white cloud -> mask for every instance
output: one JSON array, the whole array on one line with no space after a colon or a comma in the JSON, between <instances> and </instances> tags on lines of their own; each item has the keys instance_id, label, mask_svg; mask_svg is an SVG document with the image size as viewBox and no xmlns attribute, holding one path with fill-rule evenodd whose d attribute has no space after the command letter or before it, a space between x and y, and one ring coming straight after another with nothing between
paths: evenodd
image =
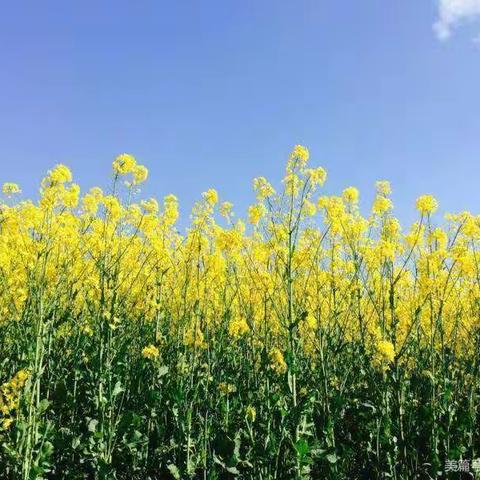
<instances>
[{"instance_id":1,"label":"white cloud","mask_svg":"<svg viewBox=\"0 0 480 480\"><path fill-rule=\"evenodd\" d=\"M480 16L480 0L439 0L439 8L438 19L433 26L435 33L440 40L445 40L450 37L453 29L460 24Z\"/></svg>"}]
</instances>

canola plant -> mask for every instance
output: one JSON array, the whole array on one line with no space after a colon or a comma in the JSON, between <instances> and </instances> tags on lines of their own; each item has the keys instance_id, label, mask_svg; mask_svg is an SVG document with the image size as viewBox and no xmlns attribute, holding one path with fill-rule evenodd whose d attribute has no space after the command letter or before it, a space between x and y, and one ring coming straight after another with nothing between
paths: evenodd
<instances>
[{"instance_id":1,"label":"canola plant","mask_svg":"<svg viewBox=\"0 0 480 480\"><path fill-rule=\"evenodd\" d=\"M359 211L359 190L349 186L338 196L324 196L325 169L309 167L309 150L297 144L289 156L282 185L277 191L263 176L253 180L256 202L249 207L247 220L236 219L231 202L219 200L216 190L207 190L193 208L188 228L181 233L176 225L180 211L175 195L139 201L139 188L149 171L129 154L119 155L112 163L112 183L107 193L97 187L82 195L66 165L56 165L42 181L39 201L22 200L19 185L4 183L0 209L0 479L316 479L435 478L450 460L475 459L479 454L480 217L465 212L436 219L437 200L428 194L417 199L418 221L405 230L394 216L389 182L378 181L371 211L366 217Z\"/></svg>"}]
</instances>

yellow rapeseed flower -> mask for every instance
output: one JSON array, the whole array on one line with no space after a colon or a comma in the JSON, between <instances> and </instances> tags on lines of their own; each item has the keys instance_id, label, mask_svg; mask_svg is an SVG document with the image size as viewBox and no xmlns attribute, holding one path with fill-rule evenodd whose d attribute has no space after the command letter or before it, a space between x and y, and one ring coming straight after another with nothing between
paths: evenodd
<instances>
[{"instance_id":1,"label":"yellow rapeseed flower","mask_svg":"<svg viewBox=\"0 0 480 480\"><path fill-rule=\"evenodd\" d=\"M390 341L386 340L381 340L377 343L376 347L379 358L382 362L393 363L395 356L395 352L394 345Z\"/></svg>"},{"instance_id":2,"label":"yellow rapeseed flower","mask_svg":"<svg viewBox=\"0 0 480 480\"><path fill-rule=\"evenodd\" d=\"M248 421L252 423L255 422L256 416L256 410L253 406L249 405L246 408L245 412L245 416Z\"/></svg>"},{"instance_id":3,"label":"yellow rapeseed flower","mask_svg":"<svg viewBox=\"0 0 480 480\"><path fill-rule=\"evenodd\" d=\"M133 170L133 174L134 184L137 185L141 183L145 182L148 177L148 169L143 165L136 165Z\"/></svg>"},{"instance_id":4,"label":"yellow rapeseed flower","mask_svg":"<svg viewBox=\"0 0 480 480\"><path fill-rule=\"evenodd\" d=\"M250 329L245 319L243 318L237 318L235 319L230 321L229 326L229 333L232 337L237 338L249 332Z\"/></svg>"},{"instance_id":5,"label":"yellow rapeseed flower","mask_svg":"<svg viewBox=\"0 0 480 480\"><path fill-rule=\"evenodd\" d=\"M249 223L253 225L257 225L262 218L266 213L266 209L264 205L262 204L257 204L255 205L251 205L248 210Z\"/></svg>"},{"instance_id":6,"label":"yellow rapeseed flower","mask_svg":"<svg viewBox=\"0 0 480 480\"><path fill-rule=\"evenodd\" d=\"M327 178L327 173L324 168L320 167L316 167L318 168L307 169L305 173L315 187L317 185L323 186Z\"/></svg>"},{"instance_id":7,"label":"yellow rapeseed flower","mask_svg":"<svg viewBox=\"0 0 480 480\"><path fill-rule=\"evenodd\" d=\"M290 162L295 163L293 162L298 162L300 166L306 166L304 165L308 162L309 156L309 151L307 147L300 145L296 145L290 154L289 161Z\"/></svg>"},{"instance_id":8,"label":"yellow rapeseed flower","mask_svg":"<svg viewBox=\"0 0 480 480\"><path fill-rule=\"evenodd\" d=\"M218 201L218 194L216 190L214 189L210 189L208 190L202 194L204 199L212 206L216 205Z\"/></svg>"},{"instance_id":9,"label":"yellow rapeseed flower","mask_svg":"<svg viewBox=\"0 0 480 480\"><path fill-rule=\"evenodd\" d=\"M258 200L261 201L275 194L275 190L265 177L258 177L253 180L253 184Z\"/></svg>"},{"instance_id":10,"label":"yellow rapeseed flower","mask_svg":"<svg viewBox=\"0 0 480 480\"><path fill-rule=\"evenodd\" d=\"M225 382L221 382L218 386L218 390L224 395L228 395L235 392L236 391L236 387L233 385Z\"/></svg>"},{"instance_id":11,"label":"yellow rapeseed flower","mask_svg":"<svg viewBox=\"0 0 480 480\"><path fill-rule=\"evenodd\" d=\"M374 201L373 207L372 208L372 212L375 214L380 216L387 212L393 208L393 204L391 200L389 198L382 196L377 196Z\"/></svg>"},{"instance_id":12,"label":"yellow rapeseed flower","mask_svg":"<svg viewBox=\"0 0 480 480\"><path fill-rule=\"evenodd\" d=\"M143 348L142 352L142 356L147 359L152 360L156 360L159 356L159 351L157 347L151 344Z\"/></svg>"},{"instance_id":13,"label":"yellow rapeseed flower","mask_svg":"<svg viewBox=\"0 0 480 480\"><path fill-rule=\"evenodd\" d=\"M228 218L231 214L233 206L234 205L230 202L226 201L222 203L220 207L220 214L224 217Z\"/></svg>"},{"instance_id":14,"label":"yellow rapeseed flower","mask_svg":"<svg viewBox=\"0 0 480 480\"><path fill-rule=\"evenodd\" d=\"M3 194L8 195L12 195L21 193L21 191L20 187L15 183L7 182L3 184L2 189Z\"/></svg>"},{"instance_id":15,"label":"yellow rapeseed flower","mask_svg":"<svg viewBox=\"0 0 480 480\"><path fill-rule=\"evenodd\" d=\"M421 195L416 201L416 207L419 212L423 215L434 213L438 209L438 204L435 198L431 195Z\"/></svg>"},{"instance_id":16,"label":"yellow rapeseed flower","mask_svg":"<svg viewBox=\"0 0 480 480\"><path fill-rule=\"evenodd\" d=\"M287 370L287 365L284 358L282 351L276 347L275 347L270 350L269 356L270 358L270 367L275 373L279 374L284 374Z\"/></svg>"},{"instance_id":17,"label":"yellow rapeseed flower","mask_svg":"<svg viewBox=\"0 0 480 480\"><path fill-rule=\"evenodd\" d=\"M376 184L376 189L379 194L386 196L390 195L392 192L391 186L389 181L383 180L381 181L377 181Z\"/></svg>"},{"instance_id":18,"label":"yellow rapeseed flower","mask_svg":"<svg viewBox=\"0 0 480 480\"><path fill-rule=\"evenodd\" d=\"M342 197L346 203L354 204L358 203L359 197L359 190L354 187L347 187L342 193Z\"/></svg>"},{"instance_id":19,"label":"yellow rapeseed flower","mask_svg":"<svg viewBox=\"0 0 480 480\"><path fill-rule=\"evenodd\" d=\"M125 175L134 172L135 168L137 165L135 157L129 154L123 153L125 154L118 155L113 162L112 165L114 172L120 175Z\"/></svg>"}]
</instances>

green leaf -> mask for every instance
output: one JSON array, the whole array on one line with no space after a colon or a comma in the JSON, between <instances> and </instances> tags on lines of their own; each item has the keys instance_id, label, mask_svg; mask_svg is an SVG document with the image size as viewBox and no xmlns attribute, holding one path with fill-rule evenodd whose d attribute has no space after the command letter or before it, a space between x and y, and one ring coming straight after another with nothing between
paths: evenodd
<instances>
[{"instance_id":1,"label":"green leaf","mask_svg":"<svg viewBox=\"0 0 480 480\"><path fill-rule=\"evenodd\" d=\"M231 467L227 467L226 469L229 473L237 475L241 473L240 472L235 466Z\"/></svg>"},{"instance_id":2,"label":"green leaf","mask_svg":"<svg viewBox=\"0 0 480 480\"><path fill-rule=\"evenodd\" d=\"M94 419L91 419L88 424L88 428L87 426L89 432L95 432L98 424L98 420Z\"/></svg>"},{"instance_id":3,"label":"green leaf","mask_svg":"<svg viewBox=\"0 0 480 480\"><path fill-rule=\"evenodd\" d=\"M42 399L39 404L38 407L38 414L41 414L45 412L48 408L51 402L47 399Z\"/></svg>"},{"instance_id":4,"label":"green leaf","mask_svg":"<svg viewBox=\"0 0 480 480\"><path fill-rule=\"evenodd\" d=\"M337 458L336 454L332 453L334 454L328 454L326 457L329 463L334 464L337 462Z\"/></svg>"},{"instance_id":5,"label":"green leaf","mask_svg":"<svg viewBox=\"0 0 480 480\"><path fill-rule=\"evenodd\" d=\"M306 440L304 439L299 439L294 445L297 452L300 457L304 457L305 456L309 453L310 449L308 444Z\"/></svg>"},{"instance_id":6,"label":"green leaf","mask_svg":"<svg viewBox=\"0 0 480 480\"><path fill-rule=\"evenodd\" d=\"M167 468L175 480L180 480L180 473L176 465L172 464L168 464Z\"/></svg>"},{"instance_id":7,"label":"green leaf","mask_svg":"<svg viewBox=\"0 0 480 480\"><path fill-rule=\"evenodd\" d=\"M42 457L45 459L50 457L54 450L54 448L53 444L49 441L45 441L42 446L41 453Z\"/></svg>"},{"instance_id":8,"label":"green leaf","mask_svg":"<svg viewBox=\"0 0 480 480\"><path fill-rule=\"evenodd\" d=\"M124 391L123 387L122 386L120 381L117 381L114 387L112 394L113 397L115 397L120 394L120 393Z\"/></svg>"},{"instance_id":9,"label":"green leaf","mask_svg":"<svg viewBox=\"0 0 480 480\"><path fill-rule=\"evenodd\" d=\"M238 459L240 456L241 440L240 436L240 432L237 432L234 439L234 449L233 454L234 458Z\"/></svg>"}]
</instances>

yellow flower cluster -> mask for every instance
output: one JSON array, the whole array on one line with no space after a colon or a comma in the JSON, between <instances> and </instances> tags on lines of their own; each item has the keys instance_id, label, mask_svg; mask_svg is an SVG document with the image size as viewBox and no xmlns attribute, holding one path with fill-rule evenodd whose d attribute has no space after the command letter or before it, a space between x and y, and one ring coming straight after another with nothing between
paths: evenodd
<instances>
[{"instance_id":1,"label":"yellow flower cluster","mask_svg":"<svg viewBox=\"0 0 480 480\"><path fill-rule=\"evenodd\" d=\"M245 411L245 415L247 420L253 423L256 419L256 414L257 416L256 410L253 406L249 405L248 405Z\"/></svg>"},{"instance_id":2,"label":"yellow flower cluster","mask_svg":"<svg viewBox=\"0 0 480 480\"><path fill-rule=\"evenodd\" d=\"M262 218L266 213L266 209L263 204L258 204L260 205L254 205L250 206L248 211L249 221L252 225L257 225Z\"/></svg>"},{"instance_id":3,"label":"yellow flower cluster","mask_svg":"<svg viewBox=\"0 0 480 480\"><path fill-rule=\"evenodd\" d=\"M21 193L21 191L18 185L14 183L8 182L7 182L3 184L2 189L2 193L5 195L12 195L16 194Z\"/></svg>"},{"instance_id":4,"label":"yellow flower cluster","mask_svg":"<svg viewBox=\"0 0 480 480\"><path fill-rule=\"evenodd\" d=\"M378 356L378 361L383 362L393 363L395 357L395 353L394 346L390 341L385 340L381 340L376 345Z\"/></svg>"},{"instance_id":5,"label":"yellow flower cluster","mask_svg":"<svg viewBox=\"0 0 480 480\"><path fill-rule=\"evenodd\" d=\"M429 214L433 213L437 210L438 206L436 199L431 195L423 195L418 198L416 202L416 207L418 211L422 214Z\"/></svg>"},{"instance_id":6,"label":"yellow flower cluster","mask_svg":"<svg viewBox=\"0 0 480 480\"><path fill-rule=\"evenodd\" d=\"M269 356L270 356L270 366L273 371L279 375L284 374L287 370L287 365L284 358L282 351L276 347L271 349Z\"/></svg>"},{"instance_id":7,"label":"yellow flower cluster","mask_svg":"<svg viewBox=\"0 0 480 480\"><path fill-rule=\"evenodd\" d=\"M136 166L136 162L135 158L131 155L125 153L116 157L112 165L115 172L121 175L125 175L133 172Z\"/></svg>"},{"instance_id":8,"label":"yellow flower cluster","mask_svg":"<svg viewBox=\"0 0 480 480\"><path fill-rule=\"evenodd\" d=\"M237 338L249 332L250 329L247 323L244 318L237 318L230 322L229 327L229 333L232 337Z\"/></svg>"},{"instance_id":9,"label":"yellow flower cluster","mask_svg":"<svg viewBox=\"0 0 480 480\"><path fill-rule=\"evenodd\" d=\"M142 356L147 359L152 360L156 360L159 356L159 351L157 347L151 344L143 348L142 352Z\"/></svg>"},{"instance_id":10,"label":"yellow flower cluster","mask_svg":"<svg viewBox=\"0 0 480 480\"><path fill-rule=\"evenodd\" d=\"M228 395L235 392L236 390L235 386L231 384L223 382L222 382L218 385L218 389L220 393L224 395Z\"/></svg>"},{"instance_id":11,"label":"yellow flower cluster","mask_svg":"<svg viewBox=\"0 0 480 480\"><path fill-rule=\"evenodd\" d=\"M129 154L124 153L116 157L112 164L113 169L115 174L125 176L123 175L132 174L133 180L133 185L137 185L147 180L148 174L148 169L143 165L137 164L135 157Z\"/></svg>"},{"instance_id":12,"label":"yellow flower cluster","mask_svg":"<svg viewBox=\"0 0 480 480\"><path fill-rule=\"evenodd\" d=\"M22 390L29 376L28 370L19 370L11 380L0 386L0 430L6 430L10 427L14 420L13 413L18 409Z\"/></svg>"},{"instance_id":13,"label":"yellow flower cluster","mask_svg":"<svg viewBox=\"0 0 480 480\"><path fill-rule=\"evenodd\" d=\"M355 204L358 202L359 198L359 194L358 190L354 187L348 187L343 191L342 196L345 202L346 203L351 204Z\"/></svg>"},{"instance_id":14,"label":"yellow flower cluster","mask_svg":"<svg viewBox=\"0 0 480 480\"><path fill-rule=\"evenodd\" d=\"M210 188L193 207L190 225L182 235L177 229L178 199L170 194L162 202L152 199L125 202L118 184L109 195L97 187L82 195L67 166L56 165L41 182L41 200L0 203L0 322L14 324L32 301L32 281L41 285L45 303L54 304L72 318L78 318L63 335L78 331L94 340L106 324L112 331L121 330L130 322L157 322L168 317L163 334L179 335L185 348L206 349L218 330L227 333L233 342L248 341L265 347L273 371L281 375L288 369L283 354L290 348L302 348L310 355L317 355L321 332L342 331L347 341L362 341L370 355L390 364L397 351L399 361L408 354L412 340L440 348L446 344L455 351L475 348L471 333L478 326L480 218L466 212L448 217L444 226L436 228L421 220L404 231L392 214L391 187L387 181L377 182L371 214L364 217L358 207L359 191L348 186L340 196L321 196L319 190L327 175L323 168L308 168L309 150L297 145L288 159L283 191L278 193L263 176L253 180L257 203L248 208L248 226L242 219L234 222L231 202L219 203L218 192ZM149 172L130 155L122 153L113 162L114 182L124 175L132 175L132 186L145 181ZM438 206L434 198L428 195L416 200L420 215L432 214ZM156 359L159 354L157 347L148 344L141 352L146 359ZM19 186L7 183L2 190L8 195L19 192ZM303 312L316 312L303 317Z\"/></svg>"}]
</instances>

